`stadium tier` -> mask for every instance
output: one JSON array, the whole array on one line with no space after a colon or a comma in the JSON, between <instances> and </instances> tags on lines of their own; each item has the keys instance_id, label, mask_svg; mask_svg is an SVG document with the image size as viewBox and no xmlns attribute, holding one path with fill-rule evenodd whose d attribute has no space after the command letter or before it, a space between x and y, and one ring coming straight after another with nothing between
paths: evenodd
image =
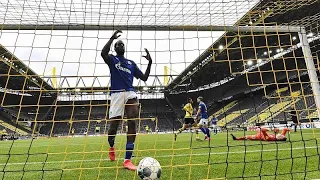
<instances>
[{"instance_id":1,"label":"stadium tier","mask_svg":"<svg viewBox=\"0 0 320 180\"><path fill-rule=\"evenodd\" d=\"M156 1L109 1L105 0L85 1L45 1L10 0L0 2L0 180L23 179L77 179L81 180L104 179L130 180L139 179L191 180L196 179L320 179L320 157L319 153L320 123L320 86L319 82L320 48L320 0L276 1L264 0Z\"/></svg>"}]
</instances>

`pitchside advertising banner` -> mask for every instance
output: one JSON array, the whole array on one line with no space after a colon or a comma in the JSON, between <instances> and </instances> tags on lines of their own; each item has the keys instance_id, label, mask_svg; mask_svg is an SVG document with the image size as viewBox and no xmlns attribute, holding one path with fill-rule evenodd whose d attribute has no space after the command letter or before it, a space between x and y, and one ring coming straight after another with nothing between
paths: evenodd
<instances>
[{"instance_id":1,"label":"pitchside advertising banner","mask_svg":"<svg viewBox=\"0 0 320 180\"><path fill-rule=\"evenodd\" d=\"M277 128L281 129L285 128L289 128L293 127L293 122L288 121L287 123L270 123L258 124L255 126L248 127L248 130L251 131L255 131L257 127L270 128ZM318 120L319 121L307 122L301 123L301 124L297 126L299 127L300 125L301 129L305 129L320 128L320 121Z\"/></svg>"}]
</instances>

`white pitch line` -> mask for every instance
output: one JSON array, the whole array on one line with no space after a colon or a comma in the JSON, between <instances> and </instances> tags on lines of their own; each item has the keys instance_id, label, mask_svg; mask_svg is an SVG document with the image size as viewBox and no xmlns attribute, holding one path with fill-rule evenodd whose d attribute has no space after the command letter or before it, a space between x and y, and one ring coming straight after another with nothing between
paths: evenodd
<instances>
[{"instance_id":1,"label":"white pitch line","mask_svg":"<svg viewBox=\"0 0 320 180\"><path fill-rule=\"evenodd\" d=\"M32 143L37 145L35 145L31 145L31 148L42 147L56 147L60 146L61 148L62 144L64 146L82 146L87 145L85 146L92 145L103 145L103 144L107 145L108 142L106 140L105 143L101 142L102 143L95 143L91 142L85 143L71 143L57 144L51 143L53 144L44 144L38 145L36 144L39 142L34 143L36 142ZM16 145L13 145L13 148L24 147L30 148L30 144L24 144L26 145L20 144ZM155 141L142 141L145 142L154 142L169 141L167 140L159 140ZM7 143L8 146L2 147L0 148L7 148L9 149L12 143ZM179 142L184 141L188 141L188 142L191 140L182 140ZM116 144L120 144L120 142L116 142Z\"/></svg>"},{"instance_id":2,"label":"white pitch line","mask_svg":"<svg viewBox=\"0 0 320 180\"><path fill-rule=\"evenodd\" d=\"M100 159L92 159L88 160L77 160L61 161L57 161L39 162L27 162L26 165L45 164L56 164L67 163L86 162L91 162L100 161ZM281 151L295 150L308 149L318 148L318 146L309 146L307 147L288 148L278 149L269 149L263 150L263 152ZM232 154L242 154L246 152L247 153L256 153L261 152L261 150L253 150L249 151L237 151L223 152L219 152L215 153L215 152L210 153L211 155L215 155ZM195 154L191 154L191 156L197 156L208 155L209 153L199 153ZM190 154L175 154L177 155L173 155L175 157L179 157L190 156ZM8 166L9 165L23 165L26 163L24 162L18 163L7 163ZM164 155L162 156L156 156L156 158L167 158L172 157L172 155ZM102 159L102 161L111 161L108 159ZM0 166L2 166L6 165L6 164L2 163ZM123 158L120 158L120 160L123 160Z\"/></svg>"}]
</instances>

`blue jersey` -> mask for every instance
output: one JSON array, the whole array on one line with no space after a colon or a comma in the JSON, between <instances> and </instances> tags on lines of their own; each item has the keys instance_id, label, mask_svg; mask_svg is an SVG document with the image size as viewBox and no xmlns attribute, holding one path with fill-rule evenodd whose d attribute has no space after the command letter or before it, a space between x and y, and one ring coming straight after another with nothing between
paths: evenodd
<instances>
[{"instance_id":1,"label":"blue jersey","mask_svg":"<svg viewBox=\"0 0 320 180\"><path fill-rule=\"evenodd\" d=\"M214 117L214 119L213 117L211 121L212 125L216 125L218 120L218 119Z\"/></svg>"},{"instance_id":2,"label":"blue jersey","mask_svg":"<svg viewBox=\"0 0 320 180\"><path fill-rule=\"evenodd\" d=\"M126 59L125 57L121 56L119 56L109 55L109 60L107 64L108 64L110 70L111 80L111 85L110 90L114 90L110 92L113 93L117 92L117 90L134 91L133 84L133 77L140 78L144 75L141 71L137 66L134 61Z\"/></svg>"},{"instance_id":3,"label":"blue jersey","mask_svg":"<svg viewBox=\"0 0 320 180\"><path fill-rule=\"evenodd\" d=\"M200 118L204 119L208 119L207 110L207 109L206 105L202 102L199 103L200 114Z\"/></svg>"}]
</instances>

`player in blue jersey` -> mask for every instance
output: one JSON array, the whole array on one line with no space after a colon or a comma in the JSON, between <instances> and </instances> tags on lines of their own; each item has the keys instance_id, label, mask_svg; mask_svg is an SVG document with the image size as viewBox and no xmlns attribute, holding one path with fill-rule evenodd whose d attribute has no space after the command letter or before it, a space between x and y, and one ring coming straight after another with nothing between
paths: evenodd
<instances>
[{"instance_id":1,"label":"player in blue jersey","mask_svg":"<svg viewBox=\"0 0 320 180\"><path fill-rule=\"evenodd\" d=\"M146 70L144 74L137 66L134 61L124 58L125 49L125 45L121 40L117 41L114 45L114 49L117 55L115 56L109 53L112 42L120 37L121 30L117 30L112 36L102 50L101 55L107 65L109 66L111 78L111 85L110 89L111 99L109 113L109 119L108 141L110 146L109 155L110 160L113 161L115 160L115 152L114 145L116 133L120 122L123 118L124 112L125 112L128 119L127 123L128 127L127 136L126 152L123 167L130 170L135 170L136 168L130 160L132 155L136 134L136 127L135 120L138 118L139 110L138 106L139 104L137 96L133 87L133 78L142 79L140 80L146 81L149 77L152 61L152 59L147 49L145 49L147 55L142 57L145 57L149 62Z\"/></svg>"},{"instance_id":2,"label":"player in blue jersey","mask_svg":"<svg viewBox=\"0 0 320 180\"><path fill-rule=\"evenodd\" d=\"M198 125L201 130L205 135L205 140L210 140L210 131L208 127L208 119L207 108L204 102L203 101L203 97L201 97L201 96L197 98L197 103L198 101L199 105L198 111L196 117L197 121L199 118L200 120L198 124Z\"/></svg>"},{"instance_id":3,"label":"player in blue jersey","mask_svg":"<svg viewBox=\"0 0 320 180\"><path fill-rule=\"evenodd\" d=\"M214 135L216 135L218 131L217 126L218 119L213 115L212 119L211 120L211 121L212 128Z\"/></svg>"}]
</instances>

